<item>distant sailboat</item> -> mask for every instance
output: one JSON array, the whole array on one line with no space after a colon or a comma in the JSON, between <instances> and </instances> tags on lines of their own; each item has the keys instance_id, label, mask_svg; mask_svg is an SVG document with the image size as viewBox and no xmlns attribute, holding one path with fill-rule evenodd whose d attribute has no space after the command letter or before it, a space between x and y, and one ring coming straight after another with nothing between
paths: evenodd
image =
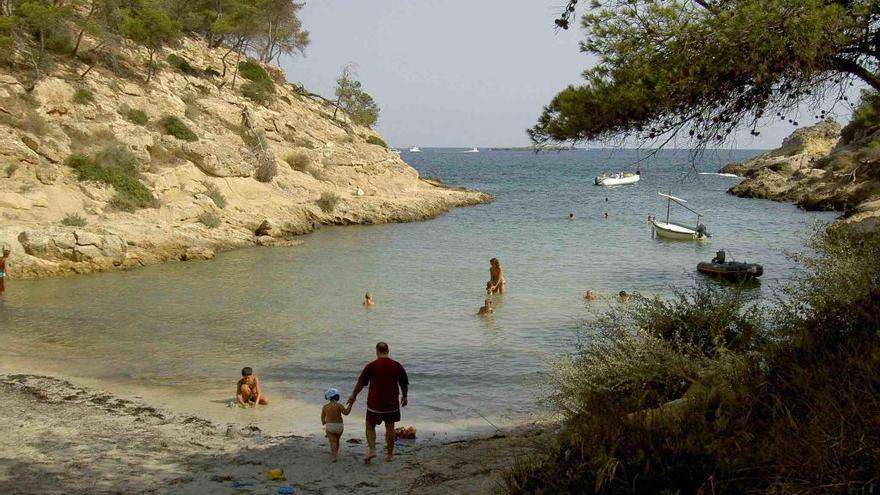
<instances>
[{"instance_id":1,"label":"distant sailboat","mask_svg":"<svg viewBox=\"0 0 880 495\"><path fill-rule=\"evenodd\" d=\"M421 150L418 146L414 146L408 150L410 151L408 152L413 152L413 153L417 152L421 152Z\"/></svg>"}]
</instances>

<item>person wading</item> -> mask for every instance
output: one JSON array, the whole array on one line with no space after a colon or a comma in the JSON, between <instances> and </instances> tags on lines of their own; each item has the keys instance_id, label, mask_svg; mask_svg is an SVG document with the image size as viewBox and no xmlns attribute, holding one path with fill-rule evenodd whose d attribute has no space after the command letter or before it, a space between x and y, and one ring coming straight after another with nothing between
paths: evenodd
<instances>
[{"instance_id":1,"label":"person wading","mask_svg":"<svg viewBox=\"0 0 880 495\"><path fill-rule=\"evenodd\" d=\"M349 408L355 402L358 395L365 386L369 385L366 416L366 434L369 450L365 462L369 463L376 455L376 426L382 423L385 425L386 459L389 462L393 460L395 436L395 423L400 421L400 408L406 406L408 402L407 396L409 383L407 373L401 364L389 357L389 347L384 341L376 344L376 360L369 363L365 366L348 401Z\"/></svg>"}]
</instances>

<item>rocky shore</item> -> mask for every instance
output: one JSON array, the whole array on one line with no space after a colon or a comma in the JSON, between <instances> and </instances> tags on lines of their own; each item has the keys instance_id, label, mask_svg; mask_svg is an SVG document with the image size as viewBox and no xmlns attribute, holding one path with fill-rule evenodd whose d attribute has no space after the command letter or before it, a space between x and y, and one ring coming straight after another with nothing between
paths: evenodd
<instances>
[{"instance_id":1,"label":"rocky shore","mask_svg":"<svg viewBox=\"0 0 880 495\"><path fill-rule=\"evenodd\" d=\"M187 39L161 56L162 60L172 53L190 64L185 72L163 62L148 84L142 74L148 55L145 50L127 46L118 56L116 71L96 66L83 77L84 63L74 60L58 61L52 73L29 88L21 74L0 70L0 244L12 248L11 277L34 278L127 268L173 260L209 259L221 250L252 246L297 244L295 237L323 225L365 224L424 220L446 212L450 207L474 205L491 201L488 195L426 182L396 154L388 151L374 130L352 124L341 115L334 120L331 104L286 81L284 73L277 67L263 66L276 85L271 101L259 104L241 95L243 76L223 61L224 50L212 50L200 39ZM136 159L137 175L152 197L154 203L143 209L120 208L112 184L81 179L69 163L72 155L95 156L97 162L120 151ZM174 137L163 122L172 116L192 131L195 138ZM278 170L268 181L261 173L262 162Z\"/></svg>"},{"instance_id":2,"label":"rocky shore","mask_svg":"<svg viewBox=\"0 0 880 495\"><path fill-rule=\"evenodd\" d=\"M842 212L842 221L851 223L864 222L874 224L880 221L880 129L872 128L849 133L833 120L826 120L810 127L799 129L784 140L782 146L743 163L730 163L719 171L744 176L743 181L729 190L731 194L743 197L792 202L807 210L833 210Z\"/></svg>"},{"instance_id":3,"label":"rocky shore","mask_svg":"<svg viewBox=\"0 0 880 495\"><path fill-rule=\"evenodd\" d=\"M433 442L429 440L401 441L400 452L394 463L378 462L366 466L361 460L364 452L362 424L352 415L347 430L339 464L330 464L326 438L264 435L255 426L238 424L218 424L193 416L182 416L151 406L137 398L125 398L48 376L13 374L0 376L0 418L6 434L0 436L0 492L12 494L51 493L78 494L113 493L274 493L280 486L292 486L299 493L334 494L410 493L414 494L493 493L501 486L503 473L521 458L550 440L550 429L535 425L496 433L490 437L450 442ZM268 481L268 469L284 469L286 481Z\"/></svg>"}]
</instances>

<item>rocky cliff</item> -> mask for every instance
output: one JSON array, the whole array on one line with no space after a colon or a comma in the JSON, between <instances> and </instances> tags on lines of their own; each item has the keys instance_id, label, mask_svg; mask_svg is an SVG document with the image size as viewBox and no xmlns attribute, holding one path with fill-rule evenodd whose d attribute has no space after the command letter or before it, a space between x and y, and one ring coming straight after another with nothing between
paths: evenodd
<instances>
[{"instance_id":1,"label":"rocky cliff","mask_svg":"<svg viewBox=\"0 0 880 495\"><path fill-rule=\"evenodd\" d=\"M841 139L841 126L833 121L827 120L810 127L799 129L783 141L783 146L743 163L731 163L722 168L721 172L741 175L746 179L728 191L738 196L795 202L798 206L810 210L841 210L845 222L877 221L880 217L880 127L856 133L845 133L847 137Z\"/></svg>"},{"instance_id":2,"label":"rocky cliff","mask_svg":"<svg viewBox=\"0 0 880 495\"><path fill-rule=\"evenodd\" d=\"M259 104L243 96L244 74L235 74L235 66L222 60L225 50L212 50L199 40L189 39L161 55L172 64L161 63L149 84L144 81L147 52L131 47L122 50L112 62L89 70L81 61L57 61L50 76L41 78L33 87L11 69L0 69L0 243L13 249L10 274L17 279L124 268L165 261L211 258L217 250L256 245L292 243L291 238L325 224L400 222L430 218L454 206L475 205L492 199L476 192L448 188L421 180L418 173L385 147L373 130L351 124L341 115L333 119L333 106L289 83L278 67L263 67L275 82L272 97ZM148 203L132 206L130 197Z\"/></svg>"}]
</instances>

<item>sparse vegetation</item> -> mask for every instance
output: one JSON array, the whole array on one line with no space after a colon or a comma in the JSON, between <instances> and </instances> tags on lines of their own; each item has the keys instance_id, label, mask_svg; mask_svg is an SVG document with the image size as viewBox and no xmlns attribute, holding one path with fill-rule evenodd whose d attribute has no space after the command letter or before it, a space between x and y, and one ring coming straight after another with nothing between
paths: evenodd
<instances>
[{"instance_id":1,"label":"sparse vegetation","mask_svg":"<svg viewBox=\"0 0 880 495\"><path fill-rule=\"evenodd\" d=\"M287 155L285 160L292 169L301 172L307 172L308 169L311 162L311 159L307 153L303 152L297 152Z\"/></svg>"},{"instance_id":2,"label":"sparse vegetation","mask_svg":"<svg viewBox=\"0 0 880 495\"><path fill-rule=\"evenodd\" d=\"M544 453L516 467L508 477L508 493L875 493L880 487L875 471L880 462L880 379L880 284L880 235L841 225L819 234L811 246L817 254L797 259L807 272L788 287L784 299L769 311L738 289L703 286L676 295L670 302L638 297L590 325L589 339L572 355L557 365L552 403L565 419L563 431Z\"/></svg>"},{"instance_id":3,"label":"sparse vegetation","mask_svg":"<svg viewBox=\"0 0 880 495\"><path fill-rule=\"evenodd\" d=\"M182 121L178 118L171 115L165 115L158 123L162 130L167 134L182 140L191 142L198 140L198 136Z\"/></svg>"},{"instance_id":4,"label":"sparse vegetation","mask_svg":"<svg viewBox=\"0 0 880 495\"><path fill-rule=\"evenodd\" d=\"M256 102L262 104L267 104L275 93L275 86L273 81L266 71L257 63L253 61L244 61L239 64L239 74L248 81L241 86L241 91L243 96Z\"/></svg>"},{"instance_id":5,"label":"sparse vegetation","mask_svg":"<svg viewBox=\"0 0 880 495\"><path fill-rule=\"evenodd\" d=\"M218 227L221 223L221 219L216 213L209 211L205 211L198 216L198 221L207 227L211 229Z\"/></svg>"},{"instance_id":6,"label":"sparse vegetation","mask_svg":"<svg viewBox=\"0 0 880 495\"><path fill-rule=\"evenodd\" d=\"M110 184L117 193L111 202L111 206L124 211L133 211L139 208L155 207L156 202L155 198L140 180L137 160L122 144L110 144L94 155L75 154L67 159L66 164L76 171L78 179L82 181L90 180Z\"/></svg>"},{"instance_id":7,"label":"sparse vegetation","mask_svg":"<svg viewBox=\"0 0 880 495\"><path fill-rule=\"evenodd\" d=\"M334 211L338 204L341 200L340 196L334 192L327 191L321 194L320 198L317 200L317 204L323 212L328 213Z\"/></svg>"},{"instance_id":8,"label":"sparse vegetation","mask_svg":"<svg viewBox=\"0 0 880 495\"><path fill-rule=\"evenodd\" d=\"M387 149L388 147L387 143L384 140L377 136L373 135L369 135L366 139L366 142L369 144L380 146Z\"/></svg>"},{"instance_id":9,"label":"sparse vegetation","mask_svg":"<svg viewBox=\"0 0 880 495\"><path fill-rule=\"evenodd\" d=\"M135 124L143 126L148 123L148 118L147 114L143 111L138 109L129 109L131 108L123 110L123 116L129 121Z\"/></svg>"},{"instance_id":10,"label":"sparse vegetation","mask_svg":"<svg viewBox=\"0 0 880 495\"><path fill-rule=\"evenodd\" d=\"M93 92L89 88L83 87L78 87L75 91L73 97L73 102L79 105L84 105L93 104L95 100Z\"/></svg>"},{"instance_id":11,"label":"sparse vegetation","mask_svg":"<svg viewBox=\"0 0 880 495\"><path fill-rule=\"evenodd\" d=\"M194 76L198 77L202 75L201 71L195 67L191 65L187 59L172 52L166 59L169 65L176 70L186 75Z\"/></svg>"},{"instance_id":12,"label":"sparse vegetation","mask_svg":"<svg viewBox=\"0 0 880 495\"><path fill-rule=\"evenodd\" d=\"M65 226L79 227L83 227L87 225L87 221L85 217L82 216L77 213L68 213L61 219L61 224Z\"/></svg>"},{"instance_id":13,"label":"sparse vegetation","mask_svg":"<svg viewBox=\"0 0 880 495\"><path fill-rule=\"evenodd\" d=\"M204 193L207 196L212 200L217 207L223 209L226 205L226 199L225 197L216 185L209 183L205 184L206 189Z\"/></svg>"},{"instance_id":14,"label":"sparse vegetation","mask_svg":"<svg viewBox=\"0 0 880 495\"><path fill-rule=\"evenodd\" d=\"M11 178L14 173L16 172L19 167L18 164L8 164L4 169L5 174L7 178Z\"/></svg>"}]
</instances>

